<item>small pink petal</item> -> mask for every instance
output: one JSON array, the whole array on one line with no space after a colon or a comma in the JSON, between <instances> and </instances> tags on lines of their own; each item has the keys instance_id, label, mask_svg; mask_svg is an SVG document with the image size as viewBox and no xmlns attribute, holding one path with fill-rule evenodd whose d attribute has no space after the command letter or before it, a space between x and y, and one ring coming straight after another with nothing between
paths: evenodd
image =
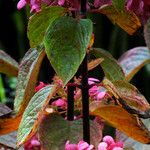
<instances>
[{"instance_id":1,"label":"small pink petal","mask_svg":"<svg viewBox=\"0 0 150 150\"><path fill-rule=\"evenodd\" d=\"M100 142L102 143L99 143L98 148L98 150L107 150L108 144L104 142Z\"/></svg>"},{"instance_id":2,"label":"small pink petal","mask_svg":"<svg viewBox=\"0 0 150 150\"><path fill-rule=\"evenodd\" d=\"M58 0L58 5L63 6L65 2L65 0Z\"/></svg>"},{"instance_id":3,"label":"small pink petal","mask_svg":"<svg viewBox=\"0 0 150 150\"><path fill-rule=\"evenodd\" d=\"M65 145L65 150L78 150L78 148L76 144L70 144L68 140Z\"/></svg>"},{"instance_id":4,"label":"small pink petal","mask_svg":"<svg viewBox=\"0 0 150 150\"><path fill-rule=\"evenodd\" d=\"M20 0L17 5L17 9L19 10L23 8L27 3L26 0Z\"/></svg>"},{"instance_id":5,"label":"small pink petal","mask_svg":"<svg viewBox=\"0 0 150 150\"><path fill-rule=\"evenodd\" d=\"M106 93L107 92L101 92L97 94L96 99L99 100L100 100L105 97Z\"/></svg>"},{"instance_id":6,"label":"small pink petal","mask_svg":"<svg viewBox=\"0 0 150 150\"><path fill-rule=\"evenodd\" d=\"M106 142L108 145L113 144L115 143L114 139L110 136L108 135L103 138L103 142Z\"/></svg>"},{"instance_id":7,"label":"small pink petal","mask_svg":"<svg viewBox=\"0 0 150 150\"><path fill-rule=\"evenodd\" d=\"M78 150L84 150L89 147L89 144L87 142L81 141L78 143Z\"/></svg>"},{"instance_id":8,"label":"small pink petal","mask_svg":"<svg viewBox=\"0 0 150 150\"><path fill-rule=\"evenodd\" d=\"M88 78L88 83L89 85L93 84L97 82L101 82L97 79L95 78Z\"/></svg>"},{"instance_id":9,"label":"small pink petal","mask_svg":"<svg viewBox=\"0 0 150 150\"><path fill-rule=\"evenodd\" d=\"M62 107L62 108L67 106L67 102L63 99L62 100L61 98L57 100L52 103L53 106Z\"/></svg>"},{"instance_id":10,"label":"small pink petal","mask_svg":"<svg viewBox=\"0 0 150 150\"><path fill-rule=\"evenodd\" d=\"M37 87L36 85L35 92L37 92L44 87L48 85L49 84L46 84L42 82L41 81Z\"/></svg>"}]
</instances>

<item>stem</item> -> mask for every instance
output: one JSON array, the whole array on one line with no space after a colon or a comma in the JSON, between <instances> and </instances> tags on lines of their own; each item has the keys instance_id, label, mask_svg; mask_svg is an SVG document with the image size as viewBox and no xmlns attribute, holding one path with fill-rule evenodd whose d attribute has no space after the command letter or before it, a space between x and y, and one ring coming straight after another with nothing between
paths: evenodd
<instances>
[{"instance_id":1,"label":"stem","mask_svg":"<svg viewBox=\"0 0 150 150\"><path fill-rule=\"evenodd\" d=\"M87 59L87 53L82 63L82 105L83 121L83 140L88 143L90 144L90 129L89 114L89 95L88 88L89 90L88 79L88 74ZM81 18L84 18L85 20L86 16L86 6L87 0L81 0Z\"/></svg>"},{"instance_id":2,"label":"stem","mask_svg":"<svg viewBox=\"0 0 150 150\"><path fill-rule=\"evenodd\" d=\"M68 85L68 89L66 90L68 90L67 97L68 102L67 109L67 120L72 121L74 120L74 93L75 87L71 85ZM73 83L73 79L71 79L69 83Z\"/></svg>"},{"instance_id":3,"label":"stem","mask_svg":"<svg viewBox=\"0 0 150 150\"><path fill-rule=\"evenodd\" d=\"M89 95L88 88L89 90L88 85L88 76L87 61L87 55L86 55L82 63L82 106L83 122L83 140L89 143L90 143L90 129L89 114Z\"/></svg>"}]
</instances>

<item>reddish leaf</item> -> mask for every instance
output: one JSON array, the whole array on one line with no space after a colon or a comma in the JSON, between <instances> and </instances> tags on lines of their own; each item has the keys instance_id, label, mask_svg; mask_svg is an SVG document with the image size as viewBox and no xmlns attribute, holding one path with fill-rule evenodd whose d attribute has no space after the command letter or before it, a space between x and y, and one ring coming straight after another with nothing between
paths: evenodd
<instances>
[{"instance_id":1,"label":"reddish leaf","mask_svg":"<svg viewBox=\"0 0 150 150\"><path fill-rule=\"evenodd\" d=\"M18 115L24 112L25 109L28 104L28 103L34 94L35 92L35 90L37 79L39 72L42 61L45 55L45 53L46 52L42 51L39 53L34 49L30 49L25 55L19 67L18 83L17 84L16 94L14 106L15 108L15 112L19 114Z\"/></svg>"},{"instance_id":2,"label":"reddish leaf","mask_svg":"<svg viewBox=\"0 0 150 150\"><path fill-rule=\"evenodd\" d=\"M130 81L135 74L145 65L149 63L150 63L150 52L148 48L146 47L138 47L131 49L124 53L118 61L122 68L125 74L127 80Z\"/></svg>"},{"instance_id":3,"label":"reddish leaf","mask_svg":"<svg viewBox=\"0 0 150 150\"><path fill-rule=\"evenodd\" d=\"M149 104L143 95L139 92L137 88L131 84L125 81L116 81L112 82L107 79L106 78L103 82L106 89L116 97L116 99L122 98L121 99L123 100L130 106L136 110L142 113L149 113L150 111L150 106Z\"/></svg>"},{"instance_id":4,"label":"reddish leaf","mask_svg":"<svg viewBox=\"0 0 150 150\"><path fill-rule=\"evenodd\" d=\"M111 124L113 126L121 131L130 137L142 143L148 144L149 142L150 144L150 133L146 127L144 125L140 119L135 116L130 114L121 107L116 105L110 104L110 105L102 103L103 102L92 102L90 106L90 111L91 115L97 116L101 117Z\"/></svg>"},{"instance_id":5,"label":"reddish leaf","mask_svg":"<svg viewBox=\"0 0 150 150\"><path fill-rule=\"evenodd\" d=\"M17 76L18 74L18 63L16 61L3 51L0 50L0 72L11 76Z\"/></svg>"},{"instance_id":6,"label":"reddish leaf","mask_svg":"<svg viewBox=\"0 0 150 150\"><path fill-rule=\"evenodd\" d=\"M94 11L94 12L99 13L101 13L107 16L112 22L117 24L119 26L129 34L131 35L136 32L136 31L141 25L141 24L138 18L133 12L125 10L123 11L118 11L114 6L106 5L102 7L99 8L101 9L95 10Z\"/></svg>"}]
</instances>

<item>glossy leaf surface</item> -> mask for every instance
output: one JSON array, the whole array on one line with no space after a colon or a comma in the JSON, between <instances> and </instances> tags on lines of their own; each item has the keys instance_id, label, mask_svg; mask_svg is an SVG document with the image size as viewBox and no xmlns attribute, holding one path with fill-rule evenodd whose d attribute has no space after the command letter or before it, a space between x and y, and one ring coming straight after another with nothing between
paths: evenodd
<instances>
[{"instance_id":1,"label":"glossy leaf surface","mask_svg":"<svg viewBox=\"0 0 150 150\"><path fill-rule=\"evenodd\" d=\"M25 55L19 67L18 81L16 91L15 104L14 102L15 112L19 114L18 115L23 112L28 104L29 101L34 94L35 92L35 90L37 79L39 72L42 61L45 55L45 53L46 52L42 51L39 53L34 49L30 49Z\"/></svg>"},{"instance_id":2,"label":"glossy leaf surface","mask_svg":"<svg viewBox=\"0 0 150 150\"><path fill-rule=\"evenodd\" d=\"M111 124L113 126L130 137L142 143L148 144L149 142L150 144L150 133L148 130L141 121L140 119L139 119L135 116L130 114L121 107L116 105L110 104L111 105L104 104L100 102L92 102L90 106L90 112L92 115L101 117Z\"/></svg>"},{"instance_id":3,"label":"glossy leaf surface","mask_svg":"<svg viewBox=\"0 0 150 150\"><path fill-rule=\"evenodd\" d=\"M77 143L84 138L83 137L82 133L83 133L82 125L83 127L82 120L70 121L65 120L60 116L56 114L51 114L53 115L47 116L45 117L42 122L39 129L39 135L42 147L45 150L51 150L49 149L56 150L64 150L64 147L67 140L71 141L69 142L72 143ZM96 147L101 139L102 135L102 134L101 130L98 124L91 122L91 144L96 145Z\"/></svg>"},{"instance_id":4,"label":"glossy leaf surface","mask_svg":"<svg viewBox=\"0 0 150 150\"><path fill-rule=\"evenodd\" d=\"M47 7L43 9L39 12L34 14L30 19L28 25L28 37L30 41L30 46L33 48L37 47L37 46L43 42L43 39L46 31L49 25L57 18L63 15L64 15L66 10L62 7L54 6L50 7Z\"/></svg>"},{"instance_id":5,"label":"glossy leaf surface","mask_svg":"<svg viewBox=\"0 0 150 150\"><path fill-rule=\"evenodd\" d=\"M63 80L64 84L64 85L74 76L78 69L86 53L86 50L89 44L92 33L92 24L91 20L87 19L82 19L79 21L74 19L74 18L69 17L65 16L67 17L61 17L55 20L48 29L44 39L44 43L47 55L50 61L52 66L56 72L59 77Z\"/></svg>"},{"instance_id":6,"label":"glossy leaf surface","mask_svg":"<svg viewBox=\"0 0 150 150\"><path fill-rule=\"evenodd\" d=\"M17 138L17 145L19 146L26 142L29 139L34 135L37 130L38 126L39 122L40 123L42 116L44 112L44 110L48 103L51 98L52 98L56 91L56 86L52 85L50 85L43 88L34 95L28 105L24 113L20 124L19 127Z\"/></svg>"},{"instance_id":7,"label":"glossy leaf surface","mask_svg":"<svg viewBox=\"0 0 150 150\"><path fill-rule=\"evenodd\" d=\"M0 51L0 73L3 73L10 76L17 76L18 74L18 63L16 61L3 51L1 49Z\"/></svg>"},{"instance_id":8,"label":"glossy leaf surface","mask_svg":"<svg viewBox=\"0 0 150 150\"><path fill-rule=\"evenodd\" d=\"M118 61L122 68L125 74L127 80L130 81L135 74L145 65L149 63L150 63L150 52L148 48L146 47L137 47L135 48L134 48L124 53Z\"/></svg>"},{"instance_id":9,"label":"glossy leaf surface","mask_svg":"<svg viewBox=\"0 0 150 150\"><path fill-rule=\"evenodd\" d=\"M95 49L91 50L91 54L95 56L97 58L101 58L105 59L100 63L102 64L100 64L105 74L105 75L109 80L113 81L118 80L122 80L124 79L124 75L122 69L119 65L117 61L113 58L111 54L106 51L102 50L104 49L97 48L93 48Z\"/></svg>"}]
</instances>

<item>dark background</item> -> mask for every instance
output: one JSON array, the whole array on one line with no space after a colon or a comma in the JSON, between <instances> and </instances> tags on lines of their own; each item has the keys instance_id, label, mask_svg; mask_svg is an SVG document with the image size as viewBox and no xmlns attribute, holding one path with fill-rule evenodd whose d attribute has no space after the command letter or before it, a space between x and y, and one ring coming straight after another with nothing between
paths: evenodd
<instances>
[{"instance_id":1,"label":"dark background","mask_svg":"<svg viewBox=\"0 0 150 150\"><path fill-rule=\"evenodd\" d=\"M19 11L18 11L16 7L18 0L0 0L0 49L5 51L13 57L13 58L19 62L29 48L29 44L26 33L27 29L27 25L29 13L29 8L25 8ZM113 56L117 59L126 51L137 46L144 46L145 44L143 34L143 30L142 28L135 34L136 35L130 36L121 29L115 25L112 24L105 16L98 14L91 16L91 17L94 23L95 41L94 45L95 47L99 47L109 51ZM131 82L138 87L138 88L142 94L144 94L147 99L149 99L150 97L150 91L149 87L150 83L150 67L148 64L147 66L141 69L135 76L132 80ZM6 96L11 98L9 99L13 99L14 94L10 94L12 91L8 82L9 78L4 75L2 75L2 77L6 91ZM50 74L50 70L47 64L47 69L42 70L44 75L44 81L45 79L45 82ZM47 61L44 61L45 66Z\"/></svg>"}]
</instances>

